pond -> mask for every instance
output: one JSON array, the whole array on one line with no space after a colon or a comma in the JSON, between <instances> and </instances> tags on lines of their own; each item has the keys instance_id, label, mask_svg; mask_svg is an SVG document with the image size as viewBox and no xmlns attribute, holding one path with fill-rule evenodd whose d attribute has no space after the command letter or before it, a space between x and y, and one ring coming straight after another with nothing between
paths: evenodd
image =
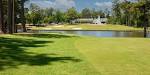
<instances>
[{"instance_id":1,"label":"pond","mask_svg":"<svg viewBox=\"0 0 150 75\"><path fill-rule=\"evenodd\" d=\"M143 37L143 32L135 31L96 31L92 30L94 31L79 30L65 30L67 31L63 30L31 30L27 32L32 33L57 33L68 34L72 34L84 36L88 36L103 37ZM150 37L150 31L148 34L147 32L148 37Z\"/></svg>"}]
</instances>

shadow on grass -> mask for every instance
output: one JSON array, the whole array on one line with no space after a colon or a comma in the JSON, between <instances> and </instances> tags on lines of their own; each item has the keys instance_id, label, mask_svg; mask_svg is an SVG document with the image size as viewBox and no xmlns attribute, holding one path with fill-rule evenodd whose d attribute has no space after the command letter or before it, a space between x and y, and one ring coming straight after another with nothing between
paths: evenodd
<instances>
[{"instance_id":1,"label":"shadow on grass","mask_svg":"<svg viewBox=\"0 0 150 75\"><path fill-rule=\"evenodd\" d=\"M28 34L15 34L13 35L25 36L30 37L43 38L67 38L78 37L76 36L72 36L59 34L30 34L26 33Z\"/></svg>"},{"instance_id":2,"label":"shadow on grass","mask_svg":"<svg viewBox=\"0 0 150 75\"><path fill-rule=\"evenodd\" d=\"M24 39L12 38L0 37L0 71L10 68L16 68L20 65L38 66L41 66L51 64L53 62L79 62L80 60L81 59L77 59L73 57L61 57L55 56L58 54L39 54L31 52L26 51L26 48L33 47L33 48L38 47L42 47L46 46L43 44L49 43L53 43L53 41L40 41L32 39Z\"/></svg>"}]
</instances>

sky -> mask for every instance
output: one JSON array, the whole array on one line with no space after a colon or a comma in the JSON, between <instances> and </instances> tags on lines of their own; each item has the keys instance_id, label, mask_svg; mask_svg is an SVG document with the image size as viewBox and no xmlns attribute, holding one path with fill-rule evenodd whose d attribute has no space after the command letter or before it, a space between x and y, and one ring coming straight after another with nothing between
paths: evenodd
<instances>
[{"instance_id":1,"label":"sky","mask_svg":"<svg viewBox=\"0 0 150 75\"><path fill-rule=\"evenodd\" d=\"M59 9L64 10L65 10L69 8L74 7L79 11L80 11L85 8L89 8L93 9L104 10L106 9L111 10L112 6L112 0L30 0L25 3L25 7L29 7L31 3L32 3L36 4L42 8L50 8L50 7ZM134 0L126 0L129 1L136 1ZM122 1L124 0L119 0Z\"/></svg>"},{"instance_id":2,"label":"sky","mask_svg":"<svg viewBox=\"0 0 150 75\"><path fill-rule=\"evenodd\" d=\"M79 11L80 11L85 8L98 9L104 10L107 9L111 9L112 7L112 0L30 0L25 3L25 7L29 7L31 3L35 3L36 4L42 8L50 8L51 7L63 10L65 10L69 8L74 7Z\"/></svg>"}]
</instances>

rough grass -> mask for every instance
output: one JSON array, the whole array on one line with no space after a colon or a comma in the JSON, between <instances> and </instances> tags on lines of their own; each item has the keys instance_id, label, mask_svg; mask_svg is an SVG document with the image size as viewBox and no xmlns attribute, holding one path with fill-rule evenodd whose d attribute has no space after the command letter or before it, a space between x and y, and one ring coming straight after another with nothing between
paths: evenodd
<instances>
[{"instance_id":1,"label":"rough grass","mask_svg":"<svg viewBox=\"0 0 150 75\"><path fill-rule=\"evenodd\" d=\"M35 30L43 30L41 29L50 30L77 30L75 29L82 30L121 30L125 31L138 30L144 30L142 28L138 28L126 26L120 25L112 25L108 24L104 25L97 25L83 24L80 24L76 25L62 25L54 26L40 27L33 27L30 29Z\"/></svg>"}]
</instances>

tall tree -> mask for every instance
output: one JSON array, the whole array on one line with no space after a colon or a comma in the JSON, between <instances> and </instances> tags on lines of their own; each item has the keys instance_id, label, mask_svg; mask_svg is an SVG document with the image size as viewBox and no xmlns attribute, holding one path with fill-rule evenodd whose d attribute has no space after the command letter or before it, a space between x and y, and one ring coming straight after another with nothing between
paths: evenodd
<instances>
[{"instance_id":1,"label":"tall tree","mask_svg":"<svg viewBox=\"0 0 150 75\"><path fill-rule=\"evenodd\" d=\"M144 37L146 37L148 24L150 20L150 0L133 0L135 1L131 0L133 1L125 0L122 1L114 0L113 13L114 21L112 22L118 23L124 25L133 26L140 27L144 27Z\"/></svg>"},{"instance_id":2,"label":"tall tree","mask_svg":"<svg viewBox=\"0 0 150 75\"><path fill-rule=\"evenodd\" d=\"M0 0L0 32L3 33L3 24L4 26L3 21L4 23L3 18L3 7L2 0Z\"/></svg>"},{"instance_id":3,"label":"tall tree","mask_svg":"<svg viewBox=\"0 0 150 75\"><path fill-rule=\"evenodd\" d=\"M53 18L57 24L64 21L64 15L63 17L64 14L59 10L57 10L55 16L54 14L54 18Z\"/></svg>"},{"instance_id":4,"label":"tall tree","mask_svg":"<svg viewBox=\"0 0 150 75\"><path fill-rule=\"evenodd\" d=\"M12 12L12 26L13 34L15 32L16 34L17 31L16 27L17 29L16 22L16 9L15 11L16 7L16 0L13 0L12 5L12 9L13 7Z\"/></svg>"},{"instance_id":5,"label":"tall tree","mask_svg":"<svg viewBox=\"0 0 150 75\"><path fill-rule=\"evenodd\" d=\"M41 23L41 21L43 18L42 12L39 6L35 4L31 4L30 7L30 12L28 13L27 20L29 21L34 25Z\"/></svg>"},{"instance_id":6,"label":"tall tree","mask_svg":"<svg viewBox=\"0 0 150 75\"><path fill-rule=\"evenodd\" d=\"M92 17L92 13L90 9L88 8L84 8L81 13L82 13L82 17L85 18L91 18Z\"/></svg>"},{"instance_id":7,"label":"tall tree","mask_svg":"<svg viewBox=\"0 0 150 75\"><path fill-rule=\"evenodd\" d=\"M11 34L13 33L12 22L12 20L13 16L12 18L13 14L12 13L13 9L12 11L13 7L12 9L13 4L13 0L8 0L8 24L7 22L8 26L7 24L8 28L8 33Z\"/></svg>"},{"instance_id":8,"label":"tall tree","mask_svg":"<svg viewBox=\"0 0 150 75\"><path fill-rule=\"evenodd\" d=\"M8 2L7 1L9 0L2 0L2 5L3 9L2 7L3 20L3 24L2 29L4 34L7 33L8 28L7 27L7 15L6 17L7 13L8 8L7 10L8 6Z\"/></svg>"},{"instance_id":9,"label":"tall tree","mask_svg":"<svg viewBox=\"0 0 150 75\"><path fill-rule=\"evenodd\" d=\"M148 13L150 9L150 5L149 7L150 1L148 0L141 0L141 6L139 7L141 10L143 14L142 17L141 21L142 19L142 24L144 28L144 37L147 37L147 33L148 19Z\"/></svg>"},{"instance_id":10,"label":"tall tree","mask_svg":"<svg viewBox=\"0 0 150 75\"><path fill-rule=\"evenodd\" d=\"M21 4L20 2L21 6L21 21L23 28L23 32L24 32L28 31L26 29L25 17L24 10L24 5L25 1L28 1L26 0L21 0Z\"/></svg>"},{"instance_id":11,"label":"tall tree","mask_svg":"<svg viewBox=\"0 0 150 75\"><path fill-rule=\"evenodd\" d=\"M121 12L120 7L119 0L113 0L113 9L112 7L113 13L113 19L114 17L113 23L116 24L122 24L120 23L121 19Z\"/></svg>"},{"instance_id":12,"label":"tall tree","mask_svg":"<svg viewBox=\"0 0 150 75\"><path fill-rule=\"evenodd\" d=\"M78 14L75 8L71 8L69 9L68 9L67 13L66 13L68 21L71 23L73 22L70 22L78 17Z\"/></svg>"}]
</instances>

